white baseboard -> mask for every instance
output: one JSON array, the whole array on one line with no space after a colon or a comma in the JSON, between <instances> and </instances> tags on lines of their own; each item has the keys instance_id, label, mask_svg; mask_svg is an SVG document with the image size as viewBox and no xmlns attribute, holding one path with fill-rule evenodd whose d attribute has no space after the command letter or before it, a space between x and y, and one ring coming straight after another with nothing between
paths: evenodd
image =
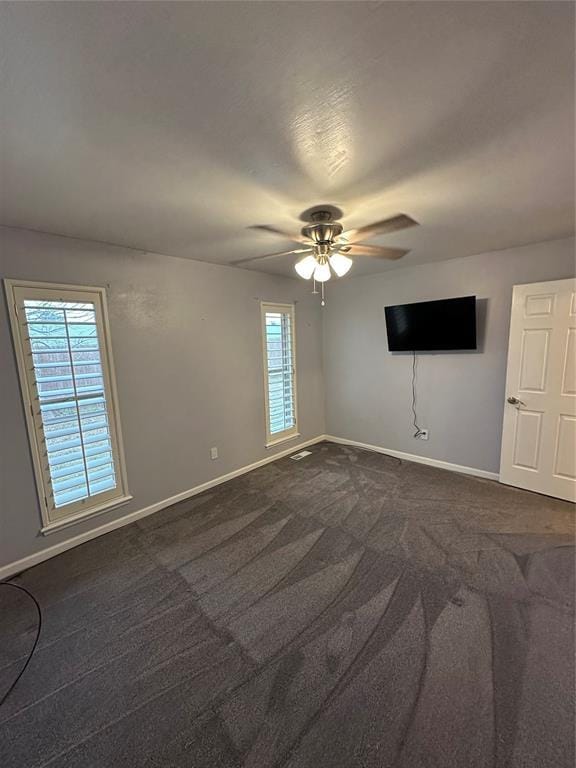
<instances>
[{"instance_id":1,"label":"white baseboard","mask_svg":"<svg viewBox=\"0 0 576 768\"><path fill-rule=\"evenodd\" d=\"M392 456L404 460L424 464L438 468L491 480L499 480L499 475L496 473L444 461L407 453L361 442L338 437L330 435L325 435L324 439L329 442L356 447Z\"/></svg>"},{"instance_id":2,"label":"white baseboard","mask_svg":"<svg viewBox=\"0 0 576 768\"><path fill-rule=\"evenodd\" d=\"M244 474L283 457L290 455L326 439L324 435L320 435L314 438L298 444L253 463L218 477L168 498L116 519L21 559L0 567L0 580L8 578L46 560L56 556L63 552L116 529L127 525L163 509Z\"/></svg>"}]
</instances>

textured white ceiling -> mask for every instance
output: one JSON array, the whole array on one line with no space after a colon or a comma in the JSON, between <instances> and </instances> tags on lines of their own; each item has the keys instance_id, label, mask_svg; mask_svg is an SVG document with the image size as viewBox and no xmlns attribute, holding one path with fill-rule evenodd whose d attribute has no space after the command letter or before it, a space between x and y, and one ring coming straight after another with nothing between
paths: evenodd
<instances>
[{"instance_id":1,"label":"textured white ceiling","mask_svg":"<svg viewBox=\"0 0 576 768\"><path fill-rule=\"evenodd\" d=\"M246 228L257 223L299 230L298 213L312 205L328 201L343 208L345 226L362 225L402 211L419 220L421 227L371 241L413 249L397 264L357 259L351 274L477 253L572 234L574 227L574 4L565 2L230 2L117 2L37 3L1 3L2 221L6 224L115 243L149 251L221 263L286 248L290 242ZM291 258L258 263L257 269L293 274Z\"/></svg>"}]
</instances>

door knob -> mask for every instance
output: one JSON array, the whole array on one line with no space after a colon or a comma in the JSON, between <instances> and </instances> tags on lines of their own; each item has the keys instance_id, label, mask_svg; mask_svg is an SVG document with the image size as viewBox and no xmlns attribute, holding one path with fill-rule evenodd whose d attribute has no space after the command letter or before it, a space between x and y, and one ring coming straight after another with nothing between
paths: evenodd
<instances>
[{"instance_id":1,"label":"door knob","mask_svg":"<svg viewBox=\"0 0 576 768\"><path fill-rule=\"evenodd\" d=\"M517 398L513 396L509 396L507 399L507 403L514 405L525 405L525 403Z\"/></svg>"}]
</instances>

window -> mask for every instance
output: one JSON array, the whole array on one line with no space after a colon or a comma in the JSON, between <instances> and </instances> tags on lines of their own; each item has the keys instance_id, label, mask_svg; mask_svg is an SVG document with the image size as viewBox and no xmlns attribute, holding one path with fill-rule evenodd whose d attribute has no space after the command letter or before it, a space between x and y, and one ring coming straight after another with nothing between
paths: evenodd
<instances>
[{"instance_id":1,"label":"window","mask_svg":"<svg viewBox=\"0 0 576 768\"><path fill-rule=\"evenodd\" d=\"M44 526L43 531L54 529L128 500L115 389L104 289L34 283L6 280L6 286L15 348Z\"/></svg>"},{"instance_id":2,"label":"window","mask_svg":"<svg viewBox=\"0 0 576 768\"><path fill-rule=\"evenodd\" d=\"M277 305L262 303L262 320L264 352L265 395L267 432L266 439L267 447L297 435L296 384L295 375L294 320L294 305Z\"/></svg>"}]
</instances>

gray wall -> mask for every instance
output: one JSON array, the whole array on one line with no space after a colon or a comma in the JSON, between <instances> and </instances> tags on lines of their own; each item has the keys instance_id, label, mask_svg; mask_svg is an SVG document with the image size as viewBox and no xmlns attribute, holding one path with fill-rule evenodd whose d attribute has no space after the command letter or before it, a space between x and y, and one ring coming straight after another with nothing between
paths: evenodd
<instances>
[{"instance_id":1,"label":"gray wall","mask_svg":"<svg viewBox=\"0 0 576 768\"><path fill-rule=\"evenodd\" d=\"M45 537L38 533L41 523L3 289L0 295L0 485L0 566L43 549L289 447L290 442L266 451L259 300L296 302L299 425L301 436L291 442L295 445L325 432L322 371L322 340L320 307L306 284L295 280L53 236L0 227L0 277L79 284L106 285L107 291L129 486L134 498L128 505ZM210 446L219 446L220 458L212 462L209 455Z\"/></svg>"},{"instance_id":2,"label":"gray wall","mask_svg":"<svg viewBox=\"0 0 576 768\"><path fill-rule=\"evenodd\" d=\"M498 472L512 288L514 284L561 279L574 275L574 240L570 238L415 267L395 269L379 275L343 280L329 286L324 326L324 370L326 385L326 418L328 434L488 471ZM417 374L418 423L430 430L430 440L425 442L413 438L411 403L411 354L389 354L387 347L384 313L384 305L445 298L473 294L479 298L480 347L477 353L419 354Z\"/></svg>"},{"instance_id":3,"label":"gray wall","mask_svg":"<svg viewBox=\"0 0 576 768\"><path fill-rule=\"evenodd\" d=\"M565 278L574 275L574 239L561 240L416 267L395 269L382 274L330 282L327 307L322 311L304 282L9 228L0 228L0 277L107 286L129 485L134 498L130 504L46 537L38 533L41 523L3 290L0 295L0 567L284 449L290 442L268 452L264 447L265 431L259 309L259 300L296 302L300 436L295 444L324 433L491 471L498 471L511 293L513 284ZM421 354L418 369L418 411L421 425L430 428L429 443L413 440L410 404L411 356L387 352L383 309L384 305L461 295L475 293L480 301L480 349L477 353ZM217 444L221 458L212 462L208 450Z\"/></svg>"}]
</instances>

